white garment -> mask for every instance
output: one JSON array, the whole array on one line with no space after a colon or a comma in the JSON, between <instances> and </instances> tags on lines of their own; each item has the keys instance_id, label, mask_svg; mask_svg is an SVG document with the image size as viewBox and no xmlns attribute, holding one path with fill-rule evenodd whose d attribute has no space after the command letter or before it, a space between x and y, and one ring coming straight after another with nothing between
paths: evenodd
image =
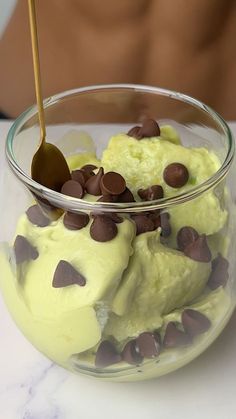
<instances>
[{"instance_id":1,"label":"white garment","mask_svg":"<svg viewBox=\"0 0 236 419\"><path fill-rule=\"evenodd\" d=\"M17 1L18 0L0 0L0 38L3 33L6 27L11 16Z\"/></svg>"}]
</instances>

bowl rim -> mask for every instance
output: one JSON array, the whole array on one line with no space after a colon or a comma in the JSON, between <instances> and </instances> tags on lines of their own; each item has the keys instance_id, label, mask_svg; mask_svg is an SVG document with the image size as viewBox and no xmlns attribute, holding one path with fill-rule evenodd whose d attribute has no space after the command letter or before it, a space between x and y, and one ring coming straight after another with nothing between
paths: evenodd
<instances>
[{"instance_id":1,"label":"bowl rim","mask_svg":"<svg viewBox=\"0 0 236 419\"><path fill-rule=\"evenodd\" d=\"M235 151L235 147L232 133L228 125L222 117L209 106L198 100L182 93L153 86L137 84L126 84L100 84L77 88L65 91L49 97L44 100L44 107L45 109L71 96L88 92L88 93L105 90L129 90L135 92L150 93L168 97L184 102L204 111L207 114L221 127L228 143L228 147L225 159L218 170L210 177L207 180L183 193L166 198L152 201L147 201L127 203L117 203L93 202L67 196L52 190L36 182L26 173L22 169L18 164L14 155L13 147L14 139L21 127L28 119L37 114L37 105L32 106L22 113L14 122L7 135L5 151L8 164L17 178L34 193L40 196L56 206L74 211L85 210L90 211L95 209L105 212L113 212L117 211L128 212L136 212L156 210L160 210L167 207L171 207L191 200L201 195L215 186L227 175L233 160Z\"/></svg>"}]
</instances>

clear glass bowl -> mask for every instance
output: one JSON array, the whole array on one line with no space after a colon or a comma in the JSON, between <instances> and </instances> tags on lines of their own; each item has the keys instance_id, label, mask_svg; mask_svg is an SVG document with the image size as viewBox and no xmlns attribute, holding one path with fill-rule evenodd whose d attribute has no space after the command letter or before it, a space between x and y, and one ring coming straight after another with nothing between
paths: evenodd
<instances>
[{"instance_id":1,"label":"clear glass bowl","mask_svg":"<svg viewBox=\"0 0 236 419\"><path fill-rule=\"evenodd\" d=\"M162 161L179 162L185 155L172 144L178 142L177 132L184 147L191 148L186 164L191 172L187 185L181 189L166 188L164 198L151 201L125 202L97 202L97 197L80 199L54 192L33 181L30 176L31 161L39 142L39 129L36 106L29 109L15 121L9 132L6 147L7 160L11 170L6 167L1 191L0 260L0 284L5 301L15 322L32 344L48 357L69 370L99 378L116 381L141 380L160 376L181 367L199 355L215 340L227 323L235 306L235 197L233 160L234 144L229 128L222 118L211 109L194 99L178 93L148 86L130 85L107 85L82 88L59 94L44 101L48 140L57 145L68 159L71 170L89 163L97 164L112 135L124 133L147 118L156 118L166 139ZM90 238L90 228L98 214L106 219L113 217L112 226L118 235L104 243ZM135 175L142 184L142 176L151 179L160 162L157 156L151 152ZM119 163L127 174L134 161L139 165L139 156L135 147L131 156L119 149L113 161L114 171ZM63 223L64 212L77 214L82 212L89 223L81 229L73 230L66 228ZM136 236L136 226L141 215L156 227ZM199 147L208 157L201 167L192 150ZM216 171L209 167L209 154L216 163ZM177 237L178 231L187 225L198 231L186 229ZM61 285L66 276L73 285ZM34 210L27 210L36 203L40 205ZM38 222L39 207L44 213ZM123 222L113 222L118 214ZM75 281L73 268L78 274ZM177 150L173 158L173 146ZM167 142L172 148L165 149Z\"/></svg>"}]
</instances>

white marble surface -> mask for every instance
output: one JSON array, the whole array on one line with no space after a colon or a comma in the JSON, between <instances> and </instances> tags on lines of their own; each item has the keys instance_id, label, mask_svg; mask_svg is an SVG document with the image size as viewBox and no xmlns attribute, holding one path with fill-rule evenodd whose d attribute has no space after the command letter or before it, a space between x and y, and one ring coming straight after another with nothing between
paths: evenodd
<instances>
[{"instance_id":1,"label":"white marble surface","mask_svg":"<svg viewBox=\"0 0 236 419\"><path fill-rule=\"evenodd\" d=\"M101 382L72 374L53 364L37 351L26 340L18 330L11 319L0 296L0 419L88 419L92 418L113 419L173 419L236 419L236 399L235 394L236 372L236 312L226 329L218 339L204 354L187 366L178 371L160 379L147 382L120 384ZM1 184L1 175L4 169L3 160L3 142L10 123L0 122L0 186ZM235 135L236 133L236 124L233 125Z\"/></svg>"}]
</instances>

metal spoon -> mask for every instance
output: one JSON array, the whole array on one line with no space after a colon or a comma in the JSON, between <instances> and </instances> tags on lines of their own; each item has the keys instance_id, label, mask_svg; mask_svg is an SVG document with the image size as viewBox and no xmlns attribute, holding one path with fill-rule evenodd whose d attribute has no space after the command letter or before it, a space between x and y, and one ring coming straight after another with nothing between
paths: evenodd
<instances>
[{"instance_id":1,"label":"metal spoon","mask_svg":"<svg viewBox=\"0 0 236 419\"><path fill-rule=\"evenodd\" d=\"M63 184L71 178L69 169L65 158L60 150L53 144L46 142L46 133L44 113L41 85L40 67L38 46L37 27L36 21L35 0L28 0L29 15L31 36L33 60L36 97L37 101L40 131L40 145L32 160L31 171L32 178L39 183L47 187L56 191L60 191Z\"/></svg>"}]
</instances>

